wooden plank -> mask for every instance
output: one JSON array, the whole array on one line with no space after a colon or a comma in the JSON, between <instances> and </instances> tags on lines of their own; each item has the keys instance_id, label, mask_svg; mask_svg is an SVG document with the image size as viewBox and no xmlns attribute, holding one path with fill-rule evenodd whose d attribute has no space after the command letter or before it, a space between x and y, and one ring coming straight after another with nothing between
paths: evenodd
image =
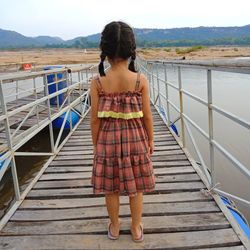
<instances>
[{"instance_id":1,"label":"wooden plank","mask_svg":"<svg viewBox=\"0 0 250 250\"><path fill-rule=\"evenodd\" d=\"M45 171L44 173L57 173L55 174L60 173L65 173L82 172L90 172L92 171L92 167L90 166L88 167L84 166L86 167L78 166L58 166L60 167L54 166L49 166Z\"/></svg>"},{"instance_id":2,"label":"wooden plank","mask_svg":"<svg viewBox=\"0 0 250 250\"><path fill-rule=\"evenodd\" d=\"M78 152L78 151L83 153L88 150L92 150L93 153L93 145L87 145L75 147L69 146L67 146L67 143L60 151L58 155L59 155L63 152L69 151ZM157 144L159 143L155 144L155 151L164 150L180 149L180 147L176 142L175 145L159 145Z\"/></svg>"},{"instance_id":3,"label":"wooden plank","mask_svg":"<svg viewBox=\"0 0 250 250\"><path fill-rule=\"evenodd\" d=\"M181 161L168 161L170 162L164 161L166 162L162 161L153 161L153 166L156 167L160 167L165 168L163 167L178 166L187 166L191 165L189 161L187 160L183 160Z\"/></svg>"},{"instance_id":4,"label":"wooden plank","mask_svg":"<svg viewBox=\"0 0 250 250\"><path fill-rule=\"evenodd\" d=\"M29 198L39 198L37 199L44 198L48 198L48 199L52 198L67 197L65 198L72 197L94 196L92 187L72 187L70 188L48 189L37 189L33 190L33 189L28 193L26 197ZM200 181L196 181L198 182L191 182L183 183L185 182L169 183L156 183L156 186L155 191L151 192L153 193L165 193L185 191L198 191L203 188L205 188L205 185Z\"/></svg>"},{"instance_id":5,"label":"wooden plank","mask_svg":"<svg viewBox=\"0 0 250 250\"><path fill-rule=\"evenodd\" d=\"M72 139L67 141L67 146L83 146L87 144L91 144L92 143L92 139L91 138L88 138L84 139L78 139L80 140L74 139L74 140ZM175 141L174 137L172 136L168 136L170 137L164 136L166 137L162 136L164 137L155 137L154 139L154 143L160 142L164 141L163 142L167 141L165 142L171 141Z\"/></svg>"},{"instance_id":6,"label":"wooden plank","mask_svg":"<svg viewBox=\"0 0 250 250\"><path fill-rule=\"evenodd\" d=\"M90 180L88 179L75 179L71 180L58 180L52 181L54 180L42 181L38 181L33 188L34 189L38 189L57 188L65 188L69 187L70 188L75 187L79 187L90 186ZM180 173L182 174L164 175L157 175L156 182L169 182L167 183L176 182L185 182L196 181L200 180L200 178L196 173L194 174L184 174Z\"/></svg>"},{"instance_id":7,"label":"wooden plank","mask_svg":"<svg viewBox=\"0 0 250 250\"><path fill-rule=\"evenodd\" d=\"M243 246L228 246L226 247L213 247L212 249L214 250L245 250L247 249ZM202 250L212 250L210 249L212 248L202 248Z\"/></svg>"},{"instance_id":8,"label":"wooden plank","mask_svg":"<svg viewBox=\"0 0 250 250\"><path fill-rule=\"evenodd\" d=\"M58 156L63 155L80 155L93 154L93 147L90 148L92 149L87 149L83 146L80 148L70 147L64 146L60 152L59 151ZM155 146L154 153L155 154L162 151L167 152L173 150L180 150L180 146L178 145L175 145L171 146Z\"/></svg>"},{"instance_id":9,"label":"wooden plank","mask_svg":"<svg viewBox=\"0 0 250 250\"><path fill-rule=\"evenodd\" d=\"M86 132L90 131L91 127L90 124L86 123L83 123L83 126L78 126L78 133L88 133ZM158 123L159 124L153 124L153 128L155 132L164 130L169 131L166 125L163 122L162 124Z\"/></svg>"},{"instance_id":10,"label":"wooden plank","mask_svg":"<svg viewBox=\"0 0 250 250\"><path fill-rule=\"evenodd\" d=\"M77 144L81 145L81 142L84 146L87 142L88 145L92 143L92 138L90 137L79 135L80 136L76 136L72 138L72 136L67 142L67 144ZM154 136L154 141L155 143L160 142L165 140L168 141L174 140L174 137L171 135L166 135L162 134L160 135Z\"/></svg>"},{"instance_id":11,"label":"wooden plank","mask_svg":"<svg viewBox=\"0 0 250 250\"><path fill-rule=\"evenodd\" d=\"M163 126L167 129L168 129L166 125L160 117L153 117L153 125L155 126L159 126L159 125ZM85 128L87 125L90 129L91 124L90 126L90 119L86 118L88 119L85 118L83 123L79 125L79 128L80 130L85 129Z\"/></svg>"},{"instance_id":12,"label":"wooden plank","mask_svg":"<svg viewBox=\"0 0 250 250\"><path fill-rule=\"evenodd\" d=\"M161 126L154 126L154 133L155 135L160 134L165 134L170 133L167 129L166 125L165 127ZM90 127L85 126L82 128L77 128L77 131L74 132L74 135L88 135L90 132Z\"/></svg>"},{"instance_id":13,"label":"wooden plank","mask_svg":"<svg viewBox=\"0 0 250 250\"><path fill-rule=\"evenodd\" d=\"M45 221L77 219L96 218L108 218L107 209L106 207L84 207L86 208L56 209L27 210L17 210L15 214L11 217L10 221ZM182 214L192 214L220 212L220 210L214 202L210 201L206 201L202 202L183 202L179 203L149 204L143 204L143 216L177 215ZM130 209L128 205L121 205L119 211L120 217L126 217L130 216Z\"/></svg>"},{"instance_id":14,"label":"wooden plank","mask_svg":"<svg viewBox=\"0 0 250 250\"><path fill-rule=\"evenodd\" d=\"M198 174L185 174L169 175L161 175L157 174L156 182L169 182L167 183L174 182L183 182L188 183L186 182L196 181L200 180L200 176L199 178Z\"/></svg>"},{"instance_id":15,"label":"wooden plank","mask_svg":"<svg viewBox=\"0 0 250 250\"><path fill-rule=\"evenodd\" d=\"M137 244L132 241L130 235L122 234L118 241L111 241L107 238L106 231L103 235L73 234L51 235L36 235L19 237L21 236L6 236L1 238L0 245L1 249L15 249L17 245L21 249L34 249L38 250L45 249L89 249L87 250L96 249L104 249L108 250L113 249L185 249L209 248L230 246L237 246L241 244L235 232L230 227L225 229L215 230L210 230L187 232L166 233L154 234L145 234L145 239L143 243Z\"/></svg>"},{"instance_id":16,"label":"wooden plank","mask_svg":"<svg viewBox=\"0 0 250 250\"><path fill-rule=\"evenodd\" d=\"M46 200L40 199L32 200L26 199L20 204L20 209L43 209L54 208L52 209L61 208L86 207L95 206L104 206L104 197L94 197L90 198L83 199L85 198L56 199L52 199ZM165 194L149 194L144 196L144 204L149 203L157 203L184 202L191 201L189 202L200 201L205 201L212 200L212 198L203 194L203 193L199 191L193 192L181 192ZM120 196L120 204L128 204L129 201L127 196Z\"/></svg>"},{"instance_id":17,"label":"wooden plank","mask_svg":"<svg viewBox=\"0 0 250 250\"><path fill-rule=\"evenodd\" d=\"M90 179L92 173L91 171L85 172L81 171L83 172L61 173L55 173L57 174L51 173L45 173L41 176L39 180L51 180L70 179ZM195 171L192 167L188 166L184 167L162 168L154 169L154 173L157 175L174 174L182 173L180 174L187 173L194 173Z\"/></svg>"},{"instance_id":18,"label":"wooden plank","mask_svg":"<svg viewBox=\"0 0 250 250\"><path fill-rule=\"evenodd\" d=\"M188 173L193 172L195 171L190 171L190 169L185 169L184 167L183 171L178 168L177 168L175 173L173 168L172 170L171 168L171 172L163 170L165 172L161 172L160 168L156 169L155 167L155 174L160 177L162 178L157 180L157 181L162 182L171 182L199 180L200 178L196 173L192 175ZM49 166L45 171L45 173L56 173L54 174L61 173L65 173L84 172L92 172L92 168L91 166L87 167L75 166L58 166L60 167L54 166ZM165 175L169 173L170 175Z\"/></svg>"},{"instance_id":19,"label":"wooden plank","mask_svg":"<svg viewBox=\"0 0 250 250\"><path fill-rule=\"evenodd\" d=\"M173 138L169 139L166 139L165 135L164 137L159 138L155 137L154 141L154 145L156 146L167 145L167 144L169 141L173 141ZM83 147L84 146L91 146L93 145L92 140L93 139L88 138L90 139L82 139L81 138L82 142L81 146ZM65 146L69 146L68 142L67 144L66 142ZM179 147L180 149L180 146Z\"/></svg>"},{"instance_id":20,"label":"wooden plank","mask_svg":"<svg viewBox=\"0 0 250 250\"><path fill-rule=\"evenodd\" d=\"M67 160L66 161L54 160L50 165L54 166L65 165L82 165L93 164L93 156L87 156L83 155L83 160L79 159ZM187 160L187 159L186 155L182 154L184 155L177 155L159 156L154 156L154 155L151 157L153 161L162 161L166 162L170 161Z\"/></svg>"},{"instance_id":21,"label":"wooden plank","mask_svg":"<svg viewBox=\"0 0 250 250\"><path fill-rule=\"evenodd\" d=\"M4 227L0 233L0 235L19 235L20 233L23 235L30 235L34 234L38 235L49 234L61 234L94 233L101 233L105 234L107 229L106 230L107 218L100 218L98 219L71 220L49 221L41 222L37 221L29 222L10 222ZM228 228L229 224L221 212L212 213L197 214L161 216L148 216L143 218L144 230L145 233L155 233L187 231L217 229ZM122 220L122 232L129 232L130 226L130 218L124 217Z\"/></svg>"},{"instance_id":22,"label":"wooden plank","mask_svg":"<svg viewBox=\"0 0 250 250\"><path fill-rule=\"evenodd\" d=\"M80 154L78 155L74 155L62 156L58 156L54 159L55 161L66 160L81 159L89 159L93 158L93 155L91 154ZM160 151L154 152L153 156L158 156L175 155L184 155L184 153L183 151L179 149L179 150L164 151ZM91 153L93 153L92 151Z\"/></svg>"},{"instance_id":23,"label":"wooden plank","mask_svg":"<svg viewBox=\"0 0 250 250\"><path fill-rule=\"evenodd\" d=\"M186 164L181 165L180 163L182 162L175 162L177 164L171 165L172 164L167 165L163 162L159 162L162 164L157 165L154 162L154 171L156 175L177 174L183 173L184 174L188 173L195 172L194 168L189 164L185 165ZM93 165L87 165L83 166L79 165L75 165L71 166L72 165L58 166L51 166L51 165L47 168L48 170L48 172L55 172L56 174L56 171L53 171L53 169L58 170L58 172L91 172L93 167ZM169 162L172 163L174 163L173 162ZM45 173L47 171L46 169Z\"/></svg>"}]
</instances>

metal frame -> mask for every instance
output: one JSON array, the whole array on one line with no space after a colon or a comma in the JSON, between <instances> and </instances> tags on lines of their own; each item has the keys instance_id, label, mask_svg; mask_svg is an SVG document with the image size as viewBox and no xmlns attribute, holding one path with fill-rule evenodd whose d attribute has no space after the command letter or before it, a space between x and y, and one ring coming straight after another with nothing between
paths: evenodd
<instances>
[{"instance_id":1,"label":"metal frame","mask_svg":"<svg viewBox=\"0 0 250 250\"><path fill-rule=\"evenodd\" d=\"M181 145L184 149L186 145L185 140L185 130L190 138L195 151L201 163L200 168L202 172L206 177L206 181L208 188L234 199L241 203L246 207L250 207L250 201L244 199L235 195L230 194L215 187L215 177L214 152L215 148L229 160L233 163L233 166L237 169L249 179L250 179L250 171L234 156L213 138L213 112L217 112L245 128L250 129L250 122L247 121L213 104L212 95L212 70L228 72L241 73L250 74L250 68L248 67L242 68L221 66L199 65L188 63L187 64L170 61L146 61L140 58L138 60L138 64L142 72L146 74L150 80L150 95L151 101L155 106L159 113L161 114L160 109L167 110L166 115L162 117L173 133L173 129L169 126L180 120L181 126ZM205 69L207 72L207 101L183 89L182 85L181 72L182 67L188 68ZM202 104L207 107L208 113L208 134L186 114L183 109L183 94ZM189 126L190 123L209 143L209 168L206 166L201 153L196 143L193 135ZM167 80L167 66L177 67L178 86L176 86ZM170 87L179 92L179 109L170 99L168 88ZM154 79L155 79L165 85L165 95L159 91L159 87L155 88L154 83ZM160 64L164 69L164 79L159 77L159 71L154 72L152 69L159 66ZM165 99L167 107L160 106L160 101L158 106L156 106L157 98L160 96ZM171 122L170 111L170 106L180 115Z\"/></svg>"},{"instance_id":2,"label":"metal frame","mask_svg":"<svg viewBox=\"0 0 250 250\"><path fill-rule=\"evenodd\" d=\"M0 87L1 109L0 122L4 124L4 131L6 138L5 144L0 145L1 152L0 157L2 164L0 171L0 182L7 169L11 168L15 194L15 203L9 209L5 215L0 219L0 231L21 203L27 194L52 160L53 160L69 137L89 111L90 107L86 102L90 103L90 90L83 88L84 84L88 83L88 77L93 70L95 70L96 66L85 67L85 66L71 68L71 73L69 73L67 68L43 71L34 73L29 73L10 76L0 79ZM37 175L21 194L16 169L15 160L15 156L48 156L48 159ZM31 100L29 103L10 111L7 108L6 97L5 92L7 88L3 89L3 85L24 79L33 79L32 87L24 92L34 94L35 100ZM20 147L46 127L49 126L49 136L51 144L51 148L50 152L16 152ZM62 133L68 117L73 109L75 112L78 107L77 113L80 115L80 121L73 127L71 118L70 125L70 131L66 138L60 143L62 137ZM56 142L54 142L54 132L52 122L66 112ZM24 112L28 112L18 124L15 130L10 129L10 124L9 119L16 115L20 115ZM55 106L51 106L50 99L53 98L59 99L59 94L66 94L64 102L60 105L58 101ZM35 118L35 123L24 131L19 132L23 125L30 117ZM45 95L39 98L37 94L41 92L41 86L37 86L38 78L43 81L42 87ZM57 83L67 80L67 87L59 90ZM54 82L48 84L47 76L52 74L56 75ZM49 94L49 86L56 83L56 92ZM59 80L56 78L58 73L65 74L66 78ZM77 82L73 83L73 74L81 75ZM41 118L41 112L45 112L47 110L47 117L44 119ZM87 75L83 81L83 74ZM74 91L77 95L71 96ZM14 90L21 90L19 88Z\"/></svg>"},{"instance_id":3,"label":"metal frame","mask_svg":"<svg viewBox=\"0 0 250 250\"><path fill-rule=\"evenodd\" d=\"M184 67L207 69L207 75L208 101L194 95L183 89L180 85L177 87L172 83L169 82L167 78L167 65L170 65L181 70L182 64L180 63L170 62L148 61L138 58L137 61L141 71L145 73L148 77L150 86L150 98L159 114L177 142L180 146L201 179L208 189L205 193L207 195L211 195L214 199L221 210L230 223L235 232L242 242L246 249L250 248L249 239L234 218L221 199L219 195L222 195L236 200L245 206L250 208L250 202L242 198L223 191L216 187L218 183L215 184L214 179L214 174L210 175L207 167L205 164L199 149L196 144L195 139L189 127L189 123L209 141L210 157L210 168L212 164L213 174L215 170L214 161L214 146L228 159L233 163L235 167L243 173L249 179L250 175L249 170L229 152L213 139L213 121L212 112L215 111L248 129L250 128L250 123L212 104L212 84L211 71L216 70L229 72L242 73L242 72L250 74L250 68L230 68L214 66L212 68L207 65L195 65L185 64ZM181 111L169 98L171 97L167 87L171 87L179 92L179 101L182 102L182 97L180 93L185 94L200 103L207 107L209 119L209 135L182 111L182 115L184 119L181 119ZM177 136L170 126L180 120L190 138L201 164L197 164L197 163L186 148L183 145L182 137ZM165 85L165 96L161 93L157 94L165 99L167 107L163 106L163 107L155 105L156 101L152 94L152 79L155 78ZM153 68L153 64L161 64L164 68L164 79L159 78L159 75L155 75L154 72L149 70ZM180 115L171 122L170 113L170 106ZM161 111L163 109L167 115L164 116Z\"/></svg>"}]
</instances>

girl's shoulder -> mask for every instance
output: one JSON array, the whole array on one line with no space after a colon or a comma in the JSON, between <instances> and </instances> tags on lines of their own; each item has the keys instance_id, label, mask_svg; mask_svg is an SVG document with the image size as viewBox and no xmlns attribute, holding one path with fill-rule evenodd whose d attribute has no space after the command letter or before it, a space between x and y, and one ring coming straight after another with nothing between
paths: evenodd
<instances>
[{"instance_id":1,"label":"girl's shoulder","mask_svg":"<svg viewBox=\"0 0 250 250\"><path fill-rule=\"evenodd\" d=\"M140 89L142 90L143 88L147 87L148 83L147 77L142 73L138 72L137 74L139 74Z\"/></svg>"},{"instance_id":2,"label":"girl's shoulder","mask_svg":"<svg viewBox=\"0 0 250 250\"><path fill-rule=\"evenodd\" d=\"M100 79L100 75L98 75L100 74L96 75L91 79L91 83L90 87L93 88L97 89L99 93L101 90L102 92L102 87Z\"/></svg>"}]
</instances>

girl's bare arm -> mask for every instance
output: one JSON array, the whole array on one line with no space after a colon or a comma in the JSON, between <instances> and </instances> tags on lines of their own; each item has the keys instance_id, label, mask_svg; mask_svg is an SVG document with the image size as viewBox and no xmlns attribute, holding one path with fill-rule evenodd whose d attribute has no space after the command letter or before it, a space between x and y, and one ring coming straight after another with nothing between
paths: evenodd
<instances>
[{"instance_id":1,"label":"girl's bare arm","mask_svg":"<svg viewBox=\"0 0 250 250\"><path fill-rule=\"evenodd\" d=\"M101 122L100 118L97 117L98 109L98 99L99 99L97 87L96 81L94 78L91 82L90 90L91 102L91 125L92 141L95 148L97 143L97 138L100 126L100 122Z\"/></svg>"},{"instance_id":2,"label":"girl's bare arm","mask_svg":"<svg viewBox=\"0 0 250 250\"><path fill-rule=\"evenodd\" d=\"M153 142L154 138L153 123L153 119L150 106L149 88L149 84L145 76L142 73L141 77L142 91L142 106L143 116L143 120L148 136L150 151L151 155L153 152L154 148L154 144Z\"/></svg>"}]
</instances>

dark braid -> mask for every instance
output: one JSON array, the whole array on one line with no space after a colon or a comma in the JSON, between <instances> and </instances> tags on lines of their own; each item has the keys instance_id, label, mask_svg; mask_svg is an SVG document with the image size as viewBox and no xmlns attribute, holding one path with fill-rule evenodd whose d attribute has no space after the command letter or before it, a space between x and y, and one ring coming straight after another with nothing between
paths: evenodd
<instances>
[{"instance_id":1,"label":"dark braid","mask_svg":"<svg viewBox=\"0 0 250 250\"><path fill-rule=\"evenodd\" d=\"M131 60L128 67L130 71L135 72L137 72L135 68L135 63L136 55L135 50L131 56Z\"/></svg>"},{"instance_id":2,"label":"dark braid","mask_svg":"<svg viewBox=\"0 0 250 250\"><path fill-rule=\"evenodd\" d=\"M99 65L99 72L101 76L105 76L104 68L103 63L106 56L111 60L118 59L122 59L126 60L130 58L131 59L129 65L129 70L136 72L135 68L135 64L134 62L136 58L136 46L134 34L132 28L124 22L112 22L107 24L104 29L101 35L100 47L101 51L101 61Z\"/></svg>"},{"instance_id":3,"label":"dark braid","mask_svg":"<svg viewBox=\"0 0 250 250\"><path fill-rule=\"evenodd\" d=\"M100 75L103 76L105 76L104 65L104 60L105 62L106 55L102 53L100 56L101 60L101 61L98 67Z\"/></svg>"}]
</instances>

